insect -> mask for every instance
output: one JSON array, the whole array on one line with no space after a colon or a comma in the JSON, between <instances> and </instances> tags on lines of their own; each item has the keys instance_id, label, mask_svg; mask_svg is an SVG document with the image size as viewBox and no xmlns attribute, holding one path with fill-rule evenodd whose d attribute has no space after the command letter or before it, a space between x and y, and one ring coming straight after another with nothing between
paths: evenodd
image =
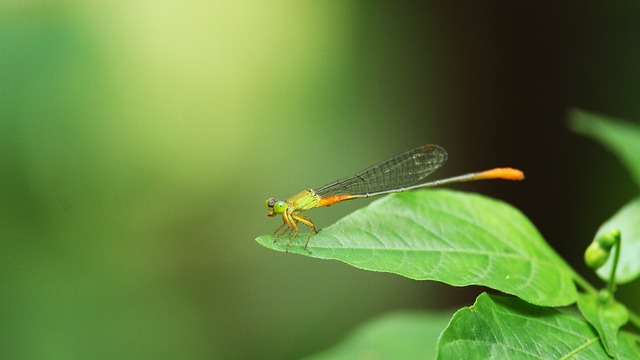
<instances>
[{"instance_id":1,"label":"insect","mask_svg":"<svg viewBox=\"0 0 640 360\"><path fill-rule=\"evenodd\" d=\"M319 232L310 217L299 214L313 208L327 206L346 200L371 197L423 188L455 183L488 179L523 180L525 175L519 170L511 168L498 168L427 182L419 182L439 168L447 161L448 155L445 149L437 145L430 144L418 147L367 168L351 176L340 179L316 189L307 189L285 200L278 200L272 197L266 200L267 215L271 217L282 214L283 222L275 231L276 240L281 236L289 233L293 234L287 245L287 252L299 231L299 223L307 225L311 229L305 245L306 250L310 253L308 245L312 234Z\"/></svg>"}]
</instances>

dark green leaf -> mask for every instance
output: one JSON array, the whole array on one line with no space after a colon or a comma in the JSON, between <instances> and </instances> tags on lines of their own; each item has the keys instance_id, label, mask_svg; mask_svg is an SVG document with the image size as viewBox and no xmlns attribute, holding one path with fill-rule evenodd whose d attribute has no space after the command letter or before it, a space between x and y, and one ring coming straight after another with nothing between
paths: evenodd
<instances>
[{"instance_id":1,"label":"dark green leaf","mask_svg":"<svg viewBox=\"0 0 640 360\"><path fill-rule=\"evenodd\" d=\"M435 359L437 340L439 335L447 325L452 314L407 313L396 313L385 315L370 321L360 326L343 341L335 347L309 358L314 360L331 359Z\"/></svg>"},{"instance_id":2,"label":"dark green leaf","mask_svg":"<svg viewBox=\"0 0 640 360\"><path fill-rule=\"evenodd\" d=\"M616 228L620 230L621 238L621 251L616 273L615 282L620 284L631 282L640 276L640 196L627 204L615 214L611 218L601 225L594 238L597 239L606 232ZM609 256L609 258L605 264L597 270L597 274L605 281L609 281L613 260L613 256ZM615 250L615 246L611 251L612 255Z\"/></svg>"},{"instance_id":3,"label":"dark green leaf","mask_svg":"<svg viewBox=\"0 0 640 360\"><path fill-rule=\"evenodd\" d=\"M481 294L473 306L461 309L455 314L447 328L440 337L438 344L438 357L444 359L601 359L608 357L597 334L593 329L582 317L564 314L552 308L535 306L516 298L495 296ZM622 332L618 336L618 359L640 359L640 351L632 335Z\"/></svg>"},{"instance_id":4,"label":"dark green leaf","mask_svg":"<svg viewBox=\"0 0 640 360\"><path fill-rule=\"evenodd\" d=\"M617 356L617 336L619 328L625 324L628 320L628 313L626 307L618 303L612 298L606 300L600 299L596 294L579 294L577 304L580 311L587 320L596 330L600 337L606 351L612 357Z\"/></svg>"},{"instance_id":5,"label":"dark green leaf","mask_svg":"<svg viewBox=\"0 0 640 360\"><path fill-rule=\"evenodd\" d=\"M572 279L572 271L546 243L534 226L521 212L506 203L479 195L443 189L403 193L385 197L345 217L333 225L312 236L310 244L311 255L305 249L306 234L300 233L288 251L322 259L336 259L362 269L395 273L413 279L438 281L457 286L482 285L518 296L531 303L550 306L568 305L575 301L577 294ZM274 244L274 236L261 236L256 240L265 247L285 252L288 237L281 238Z\"/></svg>"},{"instance_id":6,"label":"dark green leaf","mask_svg":"<svg viewBox=\"0 0 640 360\"><path fill-rule=\"evenodd\" d=\"M580 110L574 110L571 115L571 126L573 130L579 133L590 136L599 141L617 155L629 171L640 187L640 125Z\"/></svg>"}]
</instances>

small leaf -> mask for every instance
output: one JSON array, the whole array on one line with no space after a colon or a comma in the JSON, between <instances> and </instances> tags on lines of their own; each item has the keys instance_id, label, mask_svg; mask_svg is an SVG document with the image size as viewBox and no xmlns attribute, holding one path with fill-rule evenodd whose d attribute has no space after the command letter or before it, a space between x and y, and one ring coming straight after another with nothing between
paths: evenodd
<instances>
[{"instance_id":1,"label":"small leaf","mask_svg":"<svg viewBox=\"0 0 640 360\"><path fill-rule=\"evenodd\" d=\"M640 125L581 110L573 110L571 114L571 128L575 131L582 134L590 136L599 141L608 148L621 160L637 183L640 187Z\"/></svg>"},{"instance_id":2,"label":"small leaf","mask_svg":"<svg viewBox=\"0 0 640 360\"><path fill-rule=\"evenodd\" d=\"M640 196L628 203L615 214L611 218L601 225L594 238L597 239L603 234L616 228L620 231L621 239L621 249L620 256L616 272L615 282L619 284L631 282L640 276ZM609 280L614 256L610 256L606 263L596 271L599 277L608 282ZM615 245L611 252L615 252Z\"/></svg>"},{"instance_id":3,"label":"small leaf","mask_svg":"<svg viewBox=\"0 0 640 360\"><path fill-rule=\"evenodd\" d=\"M437 340L439 335L447 325L452 314L436 314L404 312L384 315L378 318L369 321L359 327L338 345L328 350L308 358L307 360L338 359L435 359Z\"/></svg>"},{"instance_id":4,"label":"small leaf","mask_svg":"<svg viewBox=\"0 0 640 360\"><path fill-rule=\"evenodd\" d=\"M441 336L438 343L438 357L444 359L601 359L608 357L602 345L596 332L583 318L562 313L552 308L535 306L516 298L481 294L473 306L459 310ZM622 332L618 336L618 358L623 359L640 359L640 351L632 335Z\"/></svg>"},{"instance_id":5,"label":"small leaf","mask_svg":"<svg viewBox=\"0 0 640 360\"><path fill-rule=\"evenodd\" d=\"M579 294L577 304L580 311L588 322L595 328L600 337L606 351L611 357L617 357L617 335L619 328L625 324L629 320L627 309L622 304L618 303L611 297L607 300L601 300L597 295L591 294Z\"/></svg>"},{"instance_id":6,"label":"small leaf","mask_svg":"<svg viewBox=\"0 0 640 360\"><path fill-rule=\"evenodd\" d=\"M519 211L506 203L479 195L443 189L403 193L387 196L345 217L333 225L312 236L310 243L311 255L304 248L306 234L299 234L289 251L322 259L336 259L362 269L395 273L412 279L440 281L455 286L481 285L518 296L527 301L538 305L561 306L575 302L577 294L572 279L572 271L547 244L529 220ZM280 238L274 244L275 236L261 236L256 240L265 247L284 252L289 238Z\"/></svg>"}]
</instances>

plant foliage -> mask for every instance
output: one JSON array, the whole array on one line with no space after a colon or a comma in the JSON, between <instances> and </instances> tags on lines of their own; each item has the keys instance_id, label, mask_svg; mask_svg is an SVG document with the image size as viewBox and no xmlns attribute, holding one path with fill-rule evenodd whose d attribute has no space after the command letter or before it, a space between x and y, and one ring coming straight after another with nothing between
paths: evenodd
<instances>
[{"instance_id":1,"label":"plant foliage","mask_svg":"<svg viewBox=\"0 0 640 360\"><path fill-rule=\"evenodd\" d=\"M288 249L289 237L260 236L255 240L265 247L282 252L287 251L319 259L339 260L360 269L393 273L413 279L437 281L456 286L481 285L512 296L480 295L473 306L458 310L446 328L442 316L418 313L389 315L364 325L337 347L317 355L314 359L359 358L424 358L430 356L445 359L484 359L488 358L523 359L573 358L582 359L640 359L639 334L619 329L628 322L640 330L640 317L614 298L617 284L628 283L640 277L640 197L631 200L601 225L585 255L586 261L608 285L607 289L598 291L578 274L550 247L527 217L511 205L480 195L440 189L403 193L387 196L347 216L311 237L310 253L303 247L307 236L301 232ZM576 131L594 138L613 151L640 186L640 126L575 109L571 115L571 126ZM577 311L560 311L554 307L576 304ZM441 332L436 348L424 344L435 344L435 334Z\"/></svg>"}]
</instances>

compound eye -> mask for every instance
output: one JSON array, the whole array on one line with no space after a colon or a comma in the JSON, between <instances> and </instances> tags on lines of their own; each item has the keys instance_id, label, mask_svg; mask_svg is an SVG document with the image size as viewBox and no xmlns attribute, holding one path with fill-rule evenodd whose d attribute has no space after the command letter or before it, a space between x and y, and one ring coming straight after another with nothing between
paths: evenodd
<instances>
[{"instance_id":1,"label":"compound eye","mask_svg":"<svg viewBox=\"0 0 640 360\"><path fill-rule=\"evenodd\" d=\"M275 203L278 201L274 198L270 198L266 200L265 204L267 209L273 208Z\"/></svg>"},{"instance_id":2,"label":"compound eye","mask_svg":"<svg viewBox=\"0 0 640 360\"><path fill-rule=\"evenodd\" d=\"M280 214L284 213L287 207L286 203L283 201L277 201L273 206L274 211L276 214Z\"/></svg>"}]
</instances>

